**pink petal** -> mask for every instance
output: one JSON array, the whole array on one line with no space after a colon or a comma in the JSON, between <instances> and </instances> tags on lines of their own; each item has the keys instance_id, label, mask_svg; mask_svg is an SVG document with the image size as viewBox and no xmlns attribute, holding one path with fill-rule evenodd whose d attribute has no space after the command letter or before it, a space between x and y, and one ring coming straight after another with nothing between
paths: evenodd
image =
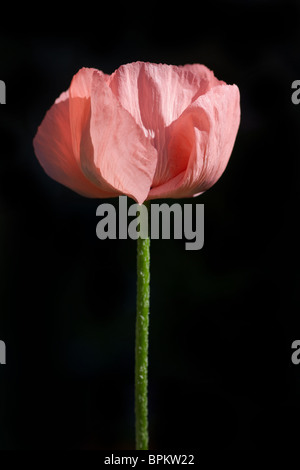
<instances>
[{"instance_id":1,"label":"pink petal","mask_svg":"<svg viewBox=\"0 0 300 470\"><path fill-rule=\"evenodd\" d=\"M201 64L187 64L181 67L183 68L183 69L192 73L199 80L200 84L200 87L203 80L206 84L206 87L205 92L203 89L203 93L208 91L211 88L218 85L225 84L225 82L218 80L214 75L213 71L209 69L205 66ZM199 96L200 96L200 92L199 94L195 95L194 100ZM202 89L204 88L202 84Z\"/></svg>"},{"instance_id":2,"label":"pink petal","mask_svg":"<svg viewBox=\"0 0 300 470\"><path fill-rule=\"evenodd\" d=\"M218 180L225 169L231 154L237 133L240 121L239 89L234 85L220 85L212 88L206 94L199 96L167 130L168 164L171 169L174 164L178 173L166 182L151 189L148 199L171 197L178 198L196 195L208 189Z\"/></svg>"},{"instance_id":3,"label":"pink petal","mask_svg":"<svg viewBox=\"0 0 300 470\"><path fill-rule=\"evenodd\" d=\"M34 139L33 143L36 155L40 163L48 175L55 180L86 197L107 197L107 193L103 192L88 181L81 171L76 161L73 150L71 131L70 126L69 103L69 92L63 92L47 113L40 126Z\"/></svg>"},{"instance_id":4,"label":"pink petal","mask_svg":"<svg viewBox=\"0 0 300 470\"><path fill-rule=\"evenodd\" d=\"M114 94L125 109L131 114L147 136L149 136L158 153L158 160L152 186L156 186L176 176L178 169L176 165L170 165L166 149L166 129L173 121L177 119L188 106L201 95L207 92L211 87L221 83L214 76L213 72L203 65L196 64L181 66L138 62L122 66L112 75L109 84Z\"/></svg>"},{"instance_id":5,"label":"pink petal","mask_svg":"<svg viewBox=\"0 0 300 470\"><path fill-rule=\"evenodd\" d=\"M119 194L118 190L110 185L99 173L97 169L91 169L87 162L93 161L94 155L94 148L91 139L90 129L91 111L91 95L93 75L96 73L106 81L106 77L102 72L92 68L83 68L73 77L69 91L70 97L69 101L70 121L70 125L73 151L76 160L83 174L91 182L109 195L108 197L115 196Z\"/></svg>"},{"instance_id":6,"label":"pink petal","mask_svg":"<svg viewBox=\"0 0 300 470\"><path fill-rule=\"evenodd\" d=\"M136 121L145 131L154 130L162 126L167 126L178 117L190 103L201 94L205 93L211 86L220 83L214 76L212 72L203 65L195 64L191 65L179 66L138 62L122 65L113 73L110 79L109 84L114 94L125 109L134 117Z\"/></svg>"},{"instance_id":7,"label":"pink petal","mask_svg":"<svg viewBox=\"0 0 300 470\"><path fill-rule=\"evenodd\" d=\"M87 176L96 183L104 181L116 190L133 198L140 204L145 200L149 192L152 182L157 160L157 152L134 119L121 105L114 95L101 74L96 71L92 75L90 133L91 143L94 151L93 156L87 151L84 145L81 151L82 168Z\"/></svg>"},{"instance_id":8,"label":"pink petal","mask_svg":"<svg viewBox=\"0 0 300 470\"><path fill-rule=\"evenodd\" d=\"M91 110L91 104L90 104L92 80L93 75L96 69L92 68L81 68L77 74L75 74L72 80L69 91L70 97L70 122L73 148L76 159L80 165L80 149L83 131L85 131L89 125ZM105 76L102 72L98 71L99 75Z\"/></svg>"}]
</instances>

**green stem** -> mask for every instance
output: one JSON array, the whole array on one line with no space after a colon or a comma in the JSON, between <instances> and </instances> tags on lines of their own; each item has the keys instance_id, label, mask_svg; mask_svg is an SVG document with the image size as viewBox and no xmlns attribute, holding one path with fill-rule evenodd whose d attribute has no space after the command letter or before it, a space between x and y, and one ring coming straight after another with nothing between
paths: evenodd
<instances>
[{"instance_id":1,"label":"green stem","mask_svg":"<svg viewBox=\"0 0 300 470\"><path fill-rule=\"evenodd\" d=\"M150 239L148 235L147 239L137 238L137 304L136 327L135 362L135 407L136 441L136 450L148 450L148 341L149 319L150 278ZM146 207L149 207L146 202Z\"/></svg>"}]
</instances>

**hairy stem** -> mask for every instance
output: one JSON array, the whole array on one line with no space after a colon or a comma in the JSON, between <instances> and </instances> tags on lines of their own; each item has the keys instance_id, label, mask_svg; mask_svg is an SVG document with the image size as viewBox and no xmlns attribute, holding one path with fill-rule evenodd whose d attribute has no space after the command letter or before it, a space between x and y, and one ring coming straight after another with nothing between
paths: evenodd
<instances>
[{"instance_id":1,"label":"hairy stem","mask_svg":"<svg viewBox=\"0 0 300 470\"><path fill-rule=\"evenodd\" d=\"M148 356L149 311L150 289L150 240L149 236L145 239L137 238L137 304L136 327L135 362L135 406L136 440L136 450L148 450ZM149 206L146 203L147 209Z\"/></svg>"}]
</instances>

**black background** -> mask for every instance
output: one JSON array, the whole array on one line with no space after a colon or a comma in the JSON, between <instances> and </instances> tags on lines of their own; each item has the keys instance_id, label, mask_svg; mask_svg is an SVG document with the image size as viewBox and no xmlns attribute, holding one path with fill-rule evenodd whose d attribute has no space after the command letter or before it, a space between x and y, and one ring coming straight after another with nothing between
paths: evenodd
<instances>
[{"instance_id":1,"label":"black background","mask_svg":"<svg viewBox=\"0 0 300 470\"><path fill-rule=\"evenodd\" d=\"M153 241L151 248L151 302L149 388L150 449L252 449L295 444L299 441L300 399L300 367L291 363L291 343L300 337L298 273L299 135L300 109L291 102L291 83L300 77L300 51L299 8L296 1L235 1L197 3L100 4L44 5L38 9L24 5L2 13L0 38L0 79L6 82L7 104L0 108L0 337L7 345L7 365L0 365L0 449L134 449L134 349L136 266L135 241L98 240L95 233L97 200L84 199L47 177L33 154L32 140L45 113L62 91L68 88L73 75L83 66L92 67L111 73L121 64L138 60L176 64L203 63L213 70L218 78L239 85L241 96L241 123L235 146L226 171L216 185L196 200L179 201L205 204L205 245L201 251L184 251L184 240Z\"/></svg>"}]
</instances>

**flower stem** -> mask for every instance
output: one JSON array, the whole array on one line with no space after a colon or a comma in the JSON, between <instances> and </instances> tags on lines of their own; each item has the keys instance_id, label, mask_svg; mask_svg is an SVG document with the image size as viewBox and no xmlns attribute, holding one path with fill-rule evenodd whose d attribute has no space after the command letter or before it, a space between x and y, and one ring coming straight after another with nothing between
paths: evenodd
<instances>
[{"instance_id":1,"label":"flower stem","mask_svg":"<svg viewBox=\"0 0 300 470\"><path fill-rule=\"evenodd\" d=\"M150 240L149 235L145 239L137 238L137 304L136 327L135 362L135 410L136 442L136 450L148 450L148 358L148 342L149 320L150 279ZM145 203L147 210L149 206Z\"/></svg>"}]
</instances>

